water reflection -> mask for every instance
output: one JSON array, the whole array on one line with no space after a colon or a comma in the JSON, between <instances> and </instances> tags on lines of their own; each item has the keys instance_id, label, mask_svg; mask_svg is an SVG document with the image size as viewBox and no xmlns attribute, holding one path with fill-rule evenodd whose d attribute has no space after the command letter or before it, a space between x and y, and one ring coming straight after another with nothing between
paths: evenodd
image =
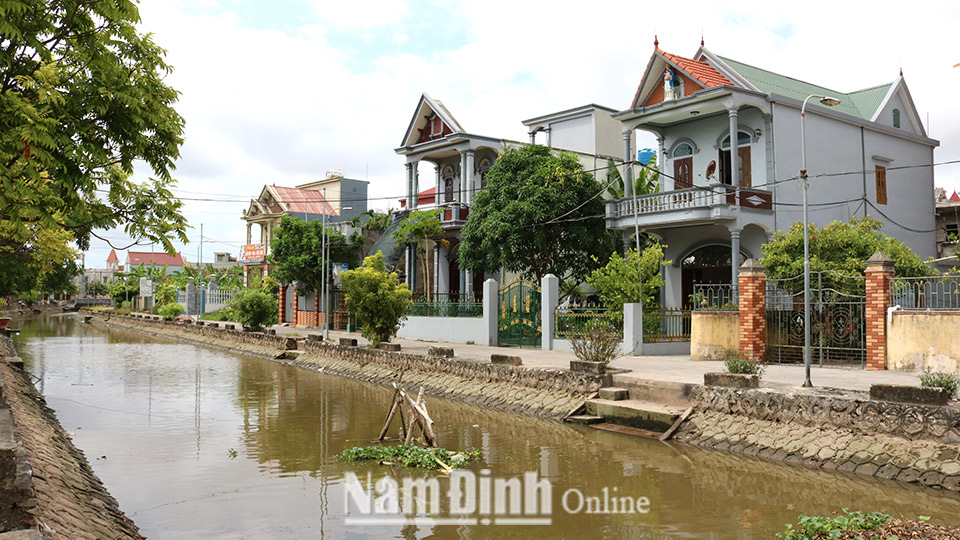
<instances>
[{"instance_id":1,"label":"water reflection","mask_svg":"<svg viewBox=\"0 0 960 540\"><path fill-rule=\"evenodd\" d=\"M345 526L343 473L409 475L372 464L344 464L332 456L344 448L367 444L380 430L392 391L381 387L206 348L78 323L69 317L48 317L25 321L17 344L63 423L121 505L149 538L615 538L769 538L800 513L833 513L844 507L886 511L899 515L931 515L947 523L960 524L960 502L949 495L870 480L781 465L678 445L670 445L429 398L440 442L449 448L481 448L482 460L474 469L489 468L496 477L515 477L532 470L553 482L554 515L552 527L454 526ZM561 494L574 487L586 495L599 495L604 488L651 501L651 513L644 515L568 515L561 510Z\"/></svg>"}]
</instances>

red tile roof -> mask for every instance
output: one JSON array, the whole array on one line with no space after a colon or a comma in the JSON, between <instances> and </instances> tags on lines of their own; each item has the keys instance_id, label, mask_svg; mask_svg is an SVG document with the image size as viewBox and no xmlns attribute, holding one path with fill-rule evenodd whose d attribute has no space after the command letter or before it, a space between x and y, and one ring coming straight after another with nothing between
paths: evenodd
<instances>
[{"instance_id":1,"label":"red tile roof","mask_svg":"<svg viewBox=\"0 0 960 540\"><path fill-rule=\"evenodd\" d=\"M183 266L184 262L181 254L171 255L164 253L136 252L128 251L127 258L130 266L147 265L151 265L151 260L158 266Z\"/></svg>"},{"instance_id":2,"label":"red tile roof","mask_svg":"<svg viewBox=\"0 0 960 540\"><path fill-rule=\"evenodd\" d=\"M287 206L290 213L325 214L331 216L337 215L333 208L324 198L322 192L314 190L274 186L272 186L281 202Z\"/></svg>"},{"instance_id":3,"label":"red tile roof","mask_svg":"<svg viewBox=\"0 0 960 540\"><path fill-rule=\"evenodd\" d=\"M681 69L703 84L708 88L717 86L726 85L733 86L733 83L705 62L693 60L676 55L657 49L658 52Z\"/></svg>"},{"instance_id":4,"label":"red tile roof","mask_svg":"<svg viewBox=\"0 0 960 540\"><path fill-rule=\"evenodd\" d=\"M435 203L435 198L436 188L432 187L418 194L418 205L426 205ZM400 200L401 207L406 207L406 197Z\"/></svg>"},{"instance_id":5,"label":"red tile roof","mask_svg":"<svg viewBox=\"0 0 960 540\"><path fill-rule=\"evenodd\" d=\"M107 262L119 262L119 260L114 249L111 249L111 251L108 257Z\"/></svg>"},{"instance_id":6,"label":"red tile roof","mask_svg":"<svg viewBox=\"0 0 960 540\"><path fill-rule=\"evenodd\" d=\"M955 190L950 198L950 201L955 202L960 202L960 196Z\"/></svg>"}]
</instances>

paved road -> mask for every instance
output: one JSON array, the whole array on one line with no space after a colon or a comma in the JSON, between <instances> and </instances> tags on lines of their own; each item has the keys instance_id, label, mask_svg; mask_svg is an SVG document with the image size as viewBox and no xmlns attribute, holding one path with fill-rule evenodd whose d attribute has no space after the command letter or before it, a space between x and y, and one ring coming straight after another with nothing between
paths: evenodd
<instances>
[{"instance_id":1,"label":"paved road","mask_svg":"<svg viewBox=\"0 0 960 540\"><path fill-rule=\"evenodd\" d=\"M625 377L646 380L702 384L704 372L724 371L722 361L692 361L688 355L680 356L621 356L611 363L612 367L631 370ZM569 351L546 351L538 349L524 349L423 341L399 338L391 340L400 343L404 351L413 353L426 354L428 347L438 345L454 347L456 358L465 360L488 361L492 353L521 355L525 367L568 369L570 360L575 359L575 355ZM872 372L859 369L845 368L825 368L813 367L811 373L811 380L817 389L832 388L857 391L868 391L871 384L919 385L917 373L894 371ZM804 379L803 367L794 365L769 365L764 375L762 385L783 390L800 390ZM309 333L320 333L319 328L305 327L275 326L277 333L305 336ZM368 342L357 332L330 331L330 337L335 340L340 337L355 337L362 345Z\"/></svg>"}]
</instances>

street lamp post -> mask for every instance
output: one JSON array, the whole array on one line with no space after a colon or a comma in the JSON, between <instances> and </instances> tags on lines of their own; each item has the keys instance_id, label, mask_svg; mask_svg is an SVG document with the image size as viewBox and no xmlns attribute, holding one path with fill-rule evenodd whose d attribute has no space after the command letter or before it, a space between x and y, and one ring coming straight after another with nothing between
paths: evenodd
<instances>
[{"instance_id":1,"label":"street lamp post","mask_svg":"<svg viewBox=\"0 0 960 540\"><path fill-rule=\"evenodd\" d=\"M832 107L840 104L840 100L835 98L816 94L811 94L803 101L801 109L801 165L800 174L803 190L802 205L803 209L804 239L804 267L803 271L804 279L804 355L805 377L803 387L813 387L810 376L811 370L811 358L810 343L811 339L810 324L810 268L809 245L808 196L808 182L806 164L805 139L805 111L808 101L813 98L818 98L821 104Z\"/></svg>"}]
</instances>

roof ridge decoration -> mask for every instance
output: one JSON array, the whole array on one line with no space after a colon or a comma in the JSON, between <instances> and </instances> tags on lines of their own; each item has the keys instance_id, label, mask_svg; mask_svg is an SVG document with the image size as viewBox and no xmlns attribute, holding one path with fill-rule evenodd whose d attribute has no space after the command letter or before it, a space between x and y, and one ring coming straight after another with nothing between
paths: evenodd
<instances>
[{"instance_id":1,"label":"roof ridge decoration","mask_svg":"<svg viewBox=\"0 0 960 540\"><path fill-rule=\"evenodd\" d=\"M427 140L434 140L453 133L465 133L464 129L440 100L434 100L425 91L421 96L401 143L400 147L408 147L423 142L426 133ZM435 116L436 125L427 125L427 120ZM429 114L425 111L429 110Z\"/></svg>"}]
</instances>

